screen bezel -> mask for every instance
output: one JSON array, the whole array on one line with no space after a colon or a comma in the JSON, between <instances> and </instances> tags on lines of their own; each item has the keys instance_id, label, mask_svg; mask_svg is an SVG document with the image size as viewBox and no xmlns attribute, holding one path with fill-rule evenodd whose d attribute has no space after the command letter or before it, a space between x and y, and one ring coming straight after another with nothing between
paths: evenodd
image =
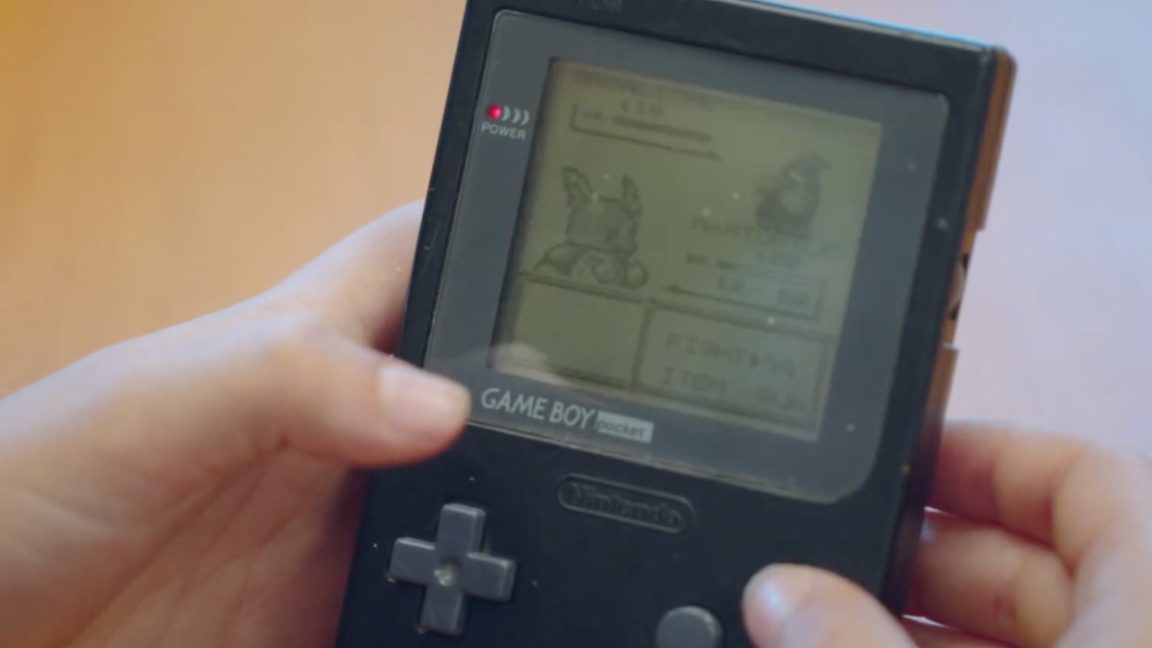
<instances>
[{"instance_id":1,"label":"screen bezel","mask_svg":"<svg viewBox=\"0 0 1152 648\"><path fill-rule=\"evenodd\" d=\"M481 91L471 109L477 125L489 100L536 108L544 95L548 68L558 59L731 92L811 106L883 123L885 132L869 214L856 273L821 434L816 443L757 431L596 394L577 391L492 371L487 355L494 333L535 135L529 130L526 142L503 140L472 130L450 243L424 366L470 385L478 399L493 389L592 407L653 422L667 440L670 431L681 450L729 458L725 466L683 464L624 440L561 433L555 426L521 417L493 415L478 405L472 423L677 471L688 475L806 500L834 501L860 487L872 469L889 416L888 410L919 257L932 212L930 205L949 108L943 96L835 76L808 69L504 11L496 20ZM871 289L883 286L885 300L878 304ZM845 102L844 87L857 91L854 102ZM773 85L783 75L794 83ZM876 223L877 214L889 215L883 223Z\"/></svg>"}]
</instances>

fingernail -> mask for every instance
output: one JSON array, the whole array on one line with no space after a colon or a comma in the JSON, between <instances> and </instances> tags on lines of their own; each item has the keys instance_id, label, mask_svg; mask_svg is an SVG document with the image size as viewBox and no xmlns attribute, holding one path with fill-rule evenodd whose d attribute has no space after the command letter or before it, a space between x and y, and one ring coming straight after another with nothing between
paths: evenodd
<instances>
[{"instance_id":1,"label":"fingernail","mask_svg":"<svg viewBox=\"0 0 1152 648\"><path fill-rule=\"evenodd\" d=\"M466 421L470 406L470 394L465 388L454 382L400 362L389 363L381 371L379 377L380 396L386 417L393 428L424 434L443 435L458 430Z\"/></svg>"},{"instance_id":2,"label":"fingernail","mask_svg":"<svg viewBox=\"0 0 1152 648\"><path fill-rule=\"evenodd\" d=\"M773 566L762 571L749 582L744 593L745 606L754 610L762 623L777 627L783 625L795 613L797 603L803 596L803 582L798 579L787 577L786 568L782 566Z\"/></svg>"}]
</instances>

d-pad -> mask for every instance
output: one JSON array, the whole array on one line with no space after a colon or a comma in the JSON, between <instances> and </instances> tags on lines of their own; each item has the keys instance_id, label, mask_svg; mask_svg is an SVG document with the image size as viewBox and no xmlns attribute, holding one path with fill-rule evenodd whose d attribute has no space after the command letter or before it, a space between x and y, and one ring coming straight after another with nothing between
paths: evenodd
<instances>
[{"instance_id":1,"label":"d-pad","mask_svg":"<svg viewBox=\"0 0 1152 648\"><path fill-rule=\"evenodd\" d=\"M483 537L486 515L482 509L451 503L442 509L435 544L411 538L401 538L394 543L389 570L390 577L398 581L420 585L426 588L421 615L420 625L425 629L447 635L458 636L463 632L466 601L469 596L498 603L510 600L515 577L515 562L478 551Z\"/></svg>"}]
</instances>

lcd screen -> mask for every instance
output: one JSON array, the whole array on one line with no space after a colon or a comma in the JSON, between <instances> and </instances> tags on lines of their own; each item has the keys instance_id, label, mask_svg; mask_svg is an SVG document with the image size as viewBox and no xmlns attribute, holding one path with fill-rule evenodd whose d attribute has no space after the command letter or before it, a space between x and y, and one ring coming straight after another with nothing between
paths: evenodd
<instances>
[{"instance_id":1,"label":"lcd screen","mask_svg":"<svg viewBox=\"0 0 1152 648\"><path fill-rule=\"evenodd\" d=\"M552 61L491 356L494 370L763 431L811 440L818 437L847 308L883 134L880 122L560 60Z\"/></svg>"}]
</instances>

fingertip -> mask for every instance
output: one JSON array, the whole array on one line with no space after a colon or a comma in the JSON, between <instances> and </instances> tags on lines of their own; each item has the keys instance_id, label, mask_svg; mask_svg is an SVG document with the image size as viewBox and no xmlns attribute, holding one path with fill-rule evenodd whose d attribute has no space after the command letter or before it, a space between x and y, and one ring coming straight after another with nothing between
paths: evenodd
<instances>
[{"instance_id":1,"label":"fingertip","mask_svg":"<svg viewBox=\"0 0 1152 648\"><path fill-rule=\"evenodd\" d=\"M756 574L749 582L744 591L742 604L748 633L756 645L762 648L770 646L783 645L784 630L793 618L797 609L811 593L813 585L811 570L793 565L773 565Z\"/></svg>"},{"instance_id":2,"label":"fingertip","mask_svg":"<svg viewBox=\"0 0 1152 648\"><path fill-rule=\"evenodd\" d=\"M760 648L798 648L817 645L832 648L867 645L906 646L910 643L897 624L874 598L854 583L829 572L807 566L777 565L763 570L750 581L744 592L743 605L746 628L753 643Z\"/></svg>"},{"instance_id":3,"label":"fingertip","mask_svg":"<svg viewBox=\"0 0 1152 648\"><path fill-rule=\"evenodd\" d=\"M397 360L392 360L385 363L378 373L377 393L384 420L383 428L390 441L390 462L401 462L426 458L443 450L453 443L465 426L471 409L471 393L460 384Z\"/></svg>"},{"instance_id":4,"label":"fingertip","mask_svg":"<svg viewBox=\"0 0 1152 648\"><path fill-rule=\"evenodd\" d=\"M789 607L786 601L781 599L779 586L781 582L788 582L788 576L795 571L795 567L784 565L773 565L762 570L749 581L745 588L743 596L743 603L746 609L776 613L786 613Z\"/></svg>"}]
</instances>

